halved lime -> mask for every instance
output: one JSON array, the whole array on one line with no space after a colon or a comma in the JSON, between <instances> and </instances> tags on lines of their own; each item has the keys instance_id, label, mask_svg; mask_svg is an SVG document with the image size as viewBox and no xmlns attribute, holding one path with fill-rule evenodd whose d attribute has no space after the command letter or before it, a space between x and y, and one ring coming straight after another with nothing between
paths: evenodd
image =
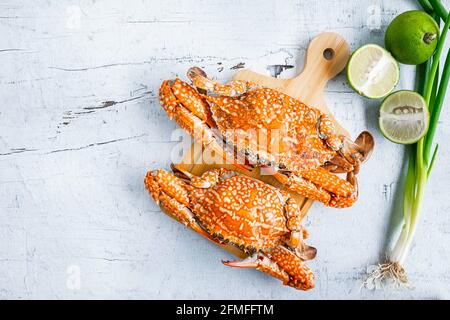
<instances>
[{"instance_id":1,"label":"halved lime","mask_svg":"<svg viewBox=\"0 0 450 320\"><path fill-rule=\"evenodd\" d=\"M382 98L391 92L398 82L400 73L398 64L389 52L380 46L375 44L367 44L356 50L352 55L347 66L347 78L352 88L361 95L370 98Z\"/></svg>"},{"instance_id":2,"label":"halved lime","mask_svg":"<svg viewBox=\"0 0 450 320\"><path fill-rule=\"evenodd\" d=\"M428 129L429 119L429 114L425 100L421 95L413 91L405 90L400 90L389 95L382 103L380 108L379 125L382 132L385 137L393 142L401 144L411 144L416 142L422 138L426 133Z\"/></svg>"}]
</instances>

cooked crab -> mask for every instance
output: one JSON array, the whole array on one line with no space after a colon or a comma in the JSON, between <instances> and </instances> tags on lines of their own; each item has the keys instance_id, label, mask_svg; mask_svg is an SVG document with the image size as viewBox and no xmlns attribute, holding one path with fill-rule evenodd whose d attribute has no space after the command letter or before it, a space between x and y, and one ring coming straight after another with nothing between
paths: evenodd
<instances>
[{"instance_id":1,"label":"cooked crab","mask_svg":"<svg viewBox=\"0 0 450 320\"><path fill-rule=\"evenodd\" d=\"M368 159L375 142L369 132L362 132L354 142L336 133L333 122L328 115L315 108L309 107L294 98L270 88L260 88L251 82L243 81L233 81L226 85L222 85L207 78L201 69L195 67L188 70L188 76L193 83L194 88L179 79L163 81L160 90L160 102L170 118L174 118L179 125L190 133L199 142L229 159L230 149L235 164L239 163L239 157L244 157L248 164L269 168L274 176L289 189L309 198L320 201L326 205L334 207L349 207L356 201L358 193L355 174L359 171L360 164ZM342 179L334 173L347 173L347 180Z\"/></svg>"},{"instance_id":2,"label":"cooked crab","mask_svg":"<svg viewBox=\"0 0 450 320\"><path fill-rule=\"evenodd\" d=\"M314 275L303 260L315 258L316 250L306 245L303 240L307 235L306 230L302 228L299 218L300 212L296 202L286 193L270 185L238 173L221 168L207 171L199 177L177 169L182 178L164 170L157 170L148 172L145 179L145 184L154 200L171 215L198 233L215 242L234 245L249 254L248 258L241 261L223 261L228 266L246 268L254 268L267 273L281 280L286 284L298 289L308 290L314 286Z\"/></svg>"}]
</instances>

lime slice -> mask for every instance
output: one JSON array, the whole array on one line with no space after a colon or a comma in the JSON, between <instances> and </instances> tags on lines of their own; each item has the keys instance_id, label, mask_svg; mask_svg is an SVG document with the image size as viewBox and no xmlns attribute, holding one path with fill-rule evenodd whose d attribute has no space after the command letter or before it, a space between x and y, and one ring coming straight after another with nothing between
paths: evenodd
<instances>
[{"instance_id":1,"label":"lime slice","mask_svg":"<svg viewBox=\"0 0 450 320\"><path fill-rule=\"evenodd\" d=\"M356 50L352 55L348 63L347 70L347 77L351 87L361 95L370 98L382 98L391 92L396 85L399 79L399 68L398 64L388 51L378 45L372 44L367 44Z\"/></svg>"},{"instance_id":2,"label":"lime slice","mask_svg":"<svg viewBox=\"0 0 450 320\"><path fill-rule=\"evenodd\" d=\"M382 103L380 108L379 125L382 132L385 137L393 142L401 144L411 144L416 142L422 138L427 132L429 121L429 114L425 100L421 95L413 91L405 90L400 90L389 95Z\"/></svg>"}]
</instances>

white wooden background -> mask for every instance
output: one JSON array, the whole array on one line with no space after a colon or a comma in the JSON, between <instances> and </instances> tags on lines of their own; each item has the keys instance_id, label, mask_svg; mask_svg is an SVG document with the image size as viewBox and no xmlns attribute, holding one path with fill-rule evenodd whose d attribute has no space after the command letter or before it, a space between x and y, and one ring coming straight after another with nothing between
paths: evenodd
<instances>
[{"instance_id":1,"label":"white wooden background","mask_svg":"<svg viewBox=\"0 0 450 320\"><path fill-rule=\"evenodd\" d=\"M280 75L286 78L301 70L307 43L322 31L336 31L346 38L353 49L369 42L382 44L385 27L397 13L418 7L414 1L293 1L203 1L199 0L181 1L30 1L0 0L0 298L279 298L283 299L362 298L450 298L450 224L448 146L445 142L450 135L449 112L444 110L437 137L442 144L426 197L423 217L407 265L413 288L404 290L359 291L367 267L383 257L386 237L404 157L404 148L386 141L377 130L378 101L369 101L352 92L342 74L330 82L325 96L336 116L354 136L365 128L373 132L377 143L375 153L360 175L361 198L351 209L337 210L315 204L305 222L312 235L309 243L318 248L318 257L310 263L318 278L316 289L308 292L296 291L257 271L226 268L219 262L231 256L162 214L143 188L143 178L147 170L170 165L173 146L178 144L171 132L178 127L167 118L157 101L157 90L162 80L184 75L189 66L202 66L220 81L229 79L239 64L267 74L270 65L287 64L296 66ZM412 88L414 70L403 66L399 88Z\"/></svg>"}]
</instances>

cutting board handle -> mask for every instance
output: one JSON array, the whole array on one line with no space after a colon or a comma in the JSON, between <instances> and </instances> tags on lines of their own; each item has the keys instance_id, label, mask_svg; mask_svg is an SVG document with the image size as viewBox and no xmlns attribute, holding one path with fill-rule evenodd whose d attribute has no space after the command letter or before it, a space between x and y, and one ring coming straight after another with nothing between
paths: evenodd
<instances>
[{"instance_id":1,"label":"cutting board handle","mask_svg":"<svg viewBox=\"0 0 450 320\"><path fill-rule=\"evenodd\" d=\"M303 71L296 77L291 79L289 86L294 91L300 87L314 87L320 90L325 86L329 79L334 77L345 68L346 65L350 56L350 50L346 40L337 33L327 32L319 35L311 41L307 50L305 64Z\"/></svg>"}]
</instances>

